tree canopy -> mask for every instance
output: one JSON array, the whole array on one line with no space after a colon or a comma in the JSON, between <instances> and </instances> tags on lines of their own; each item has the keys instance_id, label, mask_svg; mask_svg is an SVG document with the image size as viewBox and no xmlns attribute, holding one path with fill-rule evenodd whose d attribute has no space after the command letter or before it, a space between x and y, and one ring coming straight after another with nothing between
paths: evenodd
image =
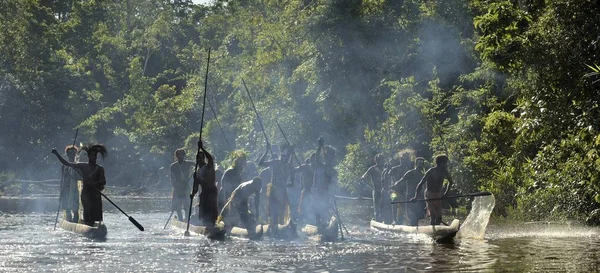
<instances>
[{"instance_id":1,"label":"tree canopy","mask_svg":"<svg viewBox=\"0 0 600 273\"><path fill-rule=\"evenodd\" d=\"M276 120L304 158L316 147L316 139L321 135L339 152L340 185L350 192L359 192L356 174L364 172L376 153L383 152L388 160L404 148L430 160L434 155L444 153L451 157L451 171L459 191L491 190L497 197L497 213L504 215L516 210L531 218L552 217L584 217L600 206L600 107L600 24L596 21L600 10L597 0L282 0L217 0L205 7L188 0L126 0L120 1L18 0L0 1L0 170L35 176L49 175L31 169L53 169L50 149L69 144L77 127L82 142L101 142L110 148L106 164L111 185L135 185L160 174L172 159L173 150L182 147L194 152L200 126L207 48L212 48L207 97L220 121L206 108L204 142L220 161L237 148L250 151L252 160L265 150L265 142L241 80L245 80L270 139L275 143L283 143Z\"/></svg>"}]
</instances>

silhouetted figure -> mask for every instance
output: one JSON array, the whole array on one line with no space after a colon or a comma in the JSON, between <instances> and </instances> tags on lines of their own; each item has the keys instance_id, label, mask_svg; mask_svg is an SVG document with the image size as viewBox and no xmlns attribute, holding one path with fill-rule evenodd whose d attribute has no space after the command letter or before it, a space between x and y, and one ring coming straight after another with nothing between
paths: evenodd
<instances>
[{"instance_id":1,"label":"silhouetted figure","mask_svg":"<svg viewBox=\"0 0 600 273\"><path fill-rule=\"evenodd\" d=\"M255 235L257 222L259 215L253 216L249 209L249 200L250 196L256 196L254 205L257 212L260 201L261 180L258 176L253 179L242 183L235 188L221 212L220 216L228 227L231 226L240 226L245 228L251 238ZM240 218L235 220L236 217L232 217L234 213Z\"/></svg>"},{"instance_id":2,"label":"silhouetted figure","mask_svg":"<svg viewBox=\"0 0 600 273\"><path fill-rule=\"evenodd\" d=\"M419 199L423 198L422 192L416 193L417 186L422 179L424 175L424 158L418 157L415 161L415 168L407 172L401 179L397 181L391 189L404 195L402 196L418 196ZM417 226L419 220L424 218L425 214L425 202L412 202L406 204L406 217L409 221L409 225L413 226Z\"/></svg>"},{"instance_id":3,"label":"silhouetted figure","mask_svg":"<svg viewBox=\"0 0 600 273\"><path fill-rule=\"evenodd\" d=\"M173 153L176 161L170 165L170 180L173 188L172 195L171 211L175 211L179 220L183 221L188 214L189 205L191 201L189 198L189 194L191 189L190 180L192 176L193 169L195 162L185 160L186 152L182 149L178 149ZM183 209L184 214L181 213Z\"/></svg>"},{"instance_id":4,"label":"silhouetted figure","mask_svg":"<svg viewBox=\"0 0 600 273\"><path fill-rule=\"evenodd\" d=\"M373 185L373 199L374 217L376 221L381 221L380 208L381 201L382 183L382 176L384 169L384 159L382 154L377 154L374 158L375 165L369 167L367 171L362 175L361 179L366 183L367 177L370 177Z\"/></svg>"},{"instance_id":5,"label":"silhouetted figure","mask_svg":"<svg viewBox=\"0 0 600 273\"><path fill-rule=\"evenodd\" d=\"M313 197L312 202L315 212L316 223L318 226L325 227L328 225L331 205L330 204L330 190L337 180L337 172L334 168L335 150L329 146L325 146L323 137L318 138L318 147L314 164L314 178L312 195Z\"/></svg>"},{"instance_id":6,"label":"silhouetted figure","mask_svg":"<svg viewBox=\"0 0 600 273\"><path fill-rule=\"evenodd\" d=\"M232 167L225 171L221 180L220 196L219 203L219 207L222 208L230 197L233 191L242 183L242 179L243 171L245 167L247 159L246 154L240 151L235 151L234 154L235 158Z\"/></svg>"},{"instance_id":7,"label":"silhouetted figure","mask_svg":"<svg viewBox=\"0 0 600 273\"><path fill-rule=\"evenodd\" d=\"M63 165L61 167L61 206L65 211L65 217L67 221L77 223L79 220L79 207L80 195L78 187L78 181L82 178L73 168ZM75 157L78 151L77 147L73 145L69 145L64 149L69 162L72 164L76 163Z\"/></svg>"},{"instance_id":8,"label":"silhouetted figure","mask_svg":"<svg viewBox=\"0 0 600 273\"><path fill-rule=\"evenodd\" d=\"M316 153L312 153L310 158L306 159L305 163L295 168L294 171L296 173L300 173L300 177L302 192L301 190L300 198L298 206L298 213L300 218L303 222L312 224L316 224L314 217L314 213L311 202L312 198L311 193L314 177L314 171L313 167L316 157Z\"/></svg>"},{"instance_id":9,"label":"silhouetted figure","mask_svg":"<svg viewBox=\"0 0 600 273\"><path fill-rule=\"evenodd\" d=\"M52 151L63 165L77 170L83 178L83 185L81 193L81 200L83 207L83 215L85 225L93 226L96 221L103 222L103 217L102 202L100 192L103 190L106 183L104 168L96 163L98 153L100 153L104 159L107 154L107 149L102 145L93 145L89 147L82 147L82 151L86 151L88 158L88 163L73 163L66 161L54 148Z\"/></svg>"},{"instance_id":10,"label":"silhouetted figure","mask_svg":"<svg viewBox=\"0 0 600 273\"><path fill-rule=\"evenodd\" d=\"M426 201L427 205L427 209L431 218L431 225L439 225L442 220L442 201L440 198L447 195L448 191L452 186L453 183L450 175L447 169L448 159L447 155L440 155L435 158L436 166L428 170L417 186L415 193L416 193L418 193L423 184L426 184L425 199L438 199L434 200ZM442 190L444 179L447 179L449 183L444 193L442 195ZM415 194L415 196L412 200L417 199L418 196Z\"/></svg>"},{"instance_id":11,"label":"silhouetted figure","mask_svg":"<svg viewBox=\"0 0 600 273\"><path fill-rule=\"evenodd\" d=\"M265 151L258 165L271 168L272 172L271 183L268 184L266 193L267 201L267 211L269 219L269 232L277 232L277 224L284 224L290 216L290 205L286 187L288 186L288 181L293 184L293 178L291 182L289 179L293 177L291 174L291 168L289 160L292 152L291 147L285 147L281 152L280 159L266 160L269 150Z\"/></svg>"},{"instance_id":12,"label":"silhouetted figure","mask_svg":"<svg viewBox=\"0 0 600 273\"><path fill-rule=\"evenodd\" d=\"M201 151L197 153L196 164L198 164L196 173L194 173L194 182L192 192L190 196L190 199L197 193L200 186L202 189L199 196L199 216L204 226L211 227L215 226L218 215L218 190L215 181L215 164L213 156L204 149L202 141L199 141L199 148Z\"/></svg>"}]
</instances>

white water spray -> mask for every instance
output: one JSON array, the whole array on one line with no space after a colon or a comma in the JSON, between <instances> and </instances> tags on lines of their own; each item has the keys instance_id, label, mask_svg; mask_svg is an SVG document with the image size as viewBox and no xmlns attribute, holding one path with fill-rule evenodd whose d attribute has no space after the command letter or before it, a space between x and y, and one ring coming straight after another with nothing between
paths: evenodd
<instances>
[{"instance_id":1,"label":"white water spray","mask_svg":"<svg viewBox=\"0 0 600 273\"><path fill-rule=\"evenodd\" d=\"M495 197L492 195L488 196L484 196L476 197L475 198L472 204L472 208L469 214L464 222L461 226L461 228L456 237L464 238L481 239L484 238L487 226L489 222L490 216L493 210L495 203Z\"/></svg>"}]
</instances>

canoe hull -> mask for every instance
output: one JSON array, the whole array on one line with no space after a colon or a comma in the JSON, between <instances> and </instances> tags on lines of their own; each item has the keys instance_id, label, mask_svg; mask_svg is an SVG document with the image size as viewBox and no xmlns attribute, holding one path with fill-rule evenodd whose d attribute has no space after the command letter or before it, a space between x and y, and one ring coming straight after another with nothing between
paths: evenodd
<instances>
[{"instance_id":1,"label":"canoe hull","mask_svg":"<svg viewBox=\"0 0 600 273\"><path fill-rule=\"evenodd\" d=\"M215 227L208 227L204 226L194 225L190 223L189 227L189 231L199 235L207 236L209 239L220 240L224 240L225 231L224 226L218 225ZM187 230L187 222L179 221L176 217L171 221L173 227L183 230Z\"/></svg>"},{"instance_id":2,"label":"canoe hull","mask_svg":"<svg viewBox=\"0 0 600 273\"><path fill-rule=\"evenodd\" d=\"M106 240L107 234L107 230L106 226L102 223L97 226L90 226L83 224L71 222L62 219L59 225L61 229L69 231L80 234L88 238L96 240Z\"/></svg>"},{"instance_id":3,"label":"canoe hull","mask_svg":"<svg viewBox=\"0 0 600 273\"><path fill-rule=\"evenodd\" d=\"M291 222L289 222L285 225L278 225L278 229L276 233L269 231L269 225L257 225L255 229L256 234L258 234L273 238L291 240L297 238L296 226ZM233 227L229 232L230 235L236 237L249 238L247 230L245 228L237 227ZM251 238L249 239L257 239L255 238Z\"/></svg>"},{"instance_id":4,"label":"canoe hull","mask_svg":"<svg viewBox=\"0 0 600 273\"><path fill-rule=\"evenodd\" d=\"M450 242L453 240L460 228L460 221L455 218L449 226L441 225L414 226L394 225L390 225L375 221L376 220L371 220L370 225L372 229L383 231L393 232L397 233L414 234L422 234L430 236L437 242L443 243Z\"/></svg>"},{"instance_id":5,"label":"canoe hull","mask_svg":"<svg viewBox=\"0 0 600 273\"><path fill-rule=\"evenodd\" d=\"M338 240L339 228L339 224L337 219L335 216L331 216L328 226L324 228L320 228L317 226L306 224L302 229L302 233L307 236L317 238L321 242L334 242Z\"/></svg>"}]
</instances>

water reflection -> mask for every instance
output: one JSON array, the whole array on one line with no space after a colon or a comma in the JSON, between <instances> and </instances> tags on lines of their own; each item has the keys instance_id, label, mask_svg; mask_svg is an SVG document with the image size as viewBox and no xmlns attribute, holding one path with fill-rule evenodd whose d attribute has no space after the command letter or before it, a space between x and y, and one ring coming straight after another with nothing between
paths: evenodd
<instances>
[{"instance_id":1,"label":"water reflection","mask_svg":"<svg viewBox=\"0 0 600 273\"><path fill-rule=\"evenodd\" d=\"M140 232L118 211L107 212L105 217L109 232L107 242L96 242L63 230L52 231L55 215L53 211L32 213L14 212L0 212L0 270L9 272L24 271L99 271L118 272L129 271L142 272L221 271L232 272L255 271L346 271L350 272L373 271L409 272L414 271L550 271L595 272L599 271L598 255L600 247L597 230L570 226L557 227L528 225L492 227L484 240L462 239L453 244L443 245L434 243L427 236L403 235L373 231L367 228L368 223L359 208L339 205L343 216L351 232L344 242L323 244L309 241L288 241L266 240L259 242L237 239L221 242L208 240L201 236L183 237L183 231L171 228L162 229L168 215L168 200L128 200L124 198L116 198L118 204L146 227L146 232Z\"/></svg>"}]
</instances>

